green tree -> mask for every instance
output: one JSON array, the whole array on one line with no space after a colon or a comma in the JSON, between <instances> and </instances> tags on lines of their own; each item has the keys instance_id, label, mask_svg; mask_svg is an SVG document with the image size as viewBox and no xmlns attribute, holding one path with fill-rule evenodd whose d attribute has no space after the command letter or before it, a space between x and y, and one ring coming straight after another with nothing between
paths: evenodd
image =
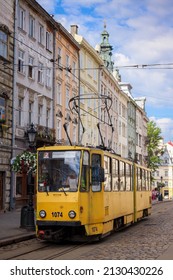
<instances>
[{"instance_id":1,"label":"green tree","mask_svg":"<svg viewBox=\"0 0 173 280\"><path fill-rule=\"evenodd\" d=\"M147 142L147 146L148 156L147 165L153 172L158 169L159 164L160 166L161 161L160 156L162 155L163 151L162 147L160 145L160 140L162 140L163 139L161 135L161 129L158 127L157 127L155 122L153 121L149 121L147 125L147 138L148 138Z\"/></svg>"}]
</instances>

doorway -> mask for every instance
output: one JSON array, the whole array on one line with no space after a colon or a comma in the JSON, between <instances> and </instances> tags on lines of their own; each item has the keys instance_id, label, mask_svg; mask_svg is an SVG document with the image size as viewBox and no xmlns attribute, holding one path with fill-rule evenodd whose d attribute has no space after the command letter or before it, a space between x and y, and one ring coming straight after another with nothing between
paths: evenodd
<instances>
[{"instance_id":1,"label":"doorway","mask_svg":"<svg viewBox=\"0 0 173 280\"><path fill-rule=\"evenodd\" d=\"M0 172L0 210L4 209L3 208L3 172Z\"/></svg>"}]
</instances>

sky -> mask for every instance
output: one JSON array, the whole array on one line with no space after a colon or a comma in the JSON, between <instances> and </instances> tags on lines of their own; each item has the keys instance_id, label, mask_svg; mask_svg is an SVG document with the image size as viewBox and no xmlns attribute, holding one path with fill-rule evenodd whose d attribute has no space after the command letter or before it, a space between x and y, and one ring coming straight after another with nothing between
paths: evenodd
<instances>
[{"instance_id":1,"label":"sky","mask_svg":"<svg viewBox=\"0 0 173 280\"><path fill-rule=\"evenodd\" d=\"M59 22L70 32L70 25L74 24L78 26L78 34L84 37L93 48L101 42L101 33L104 29L104 24L106 24L106 29L109 34L109 42L113 49L113 54L112 59L114 62L114 67L119 69L119 73L123 82L129 83L132 87L131 93L134 98L141 97L146 97L146 113L149 119L154 121L161 130L161 135L164 139L164 142L173 141L173 15L173 9L172 0L36 0L49 14L54 15L54 19Z\"/></svg>"}]
</instances>

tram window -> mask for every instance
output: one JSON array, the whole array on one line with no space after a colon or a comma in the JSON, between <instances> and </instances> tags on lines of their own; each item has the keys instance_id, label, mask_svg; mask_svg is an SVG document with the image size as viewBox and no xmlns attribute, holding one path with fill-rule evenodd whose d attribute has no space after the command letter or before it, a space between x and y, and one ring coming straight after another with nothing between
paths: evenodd
<instances>
[{"instance_id":1,"label":"tram window","mask_svg":"<svg viewBox=\"0 0 173 280\"><path fill-rule=\"evenodd\" d=\"M111 191L111 158L106 156L104 156L104 163L105 175L104 190L107 191Z\"/></svg>"},{"instance_id":2,"label":"tram window","mask_svg":"<svg viewBox=\"0 0 173 280\"><path fill-rule=\"evenodd\" d=\"M84 151L83 158L82 168L81 175L80 190L81 192L85 192L89 191L89 169L90 171L89 164L89 153L86 151Z\"/></svg>"},{"instance_id":3,"label":"tram window","mask_svg":"<svg viewBox=\"0 0 173 280\"><path fill-rule=\"evenodd\" d=\"M80 161L81 151L52 151L50 152L39 152L38 159L38 191L43 192L69 192L78 190L78 184L80 165Z\"/></svg>"},{"instance_id":4,"label":"tram window","mask_svg":"<svg viewBox=\"0 0 173 280\"><path fill-rule=\"evenodd\" d=\"M124 191L126 187L125 182L125 163L121 161L119 162L120 166L119 164L120 168L120 171L119 169L120 173L120 183L119 181L120 185L120 191Z\"/></svg>"},{"instance_id":5,"label":"tram window","mask_svg":"<svg viewBox=\"0 0 173 280\"><path fill-rule=\"evenodd\" d=\"M151 190L151 183L150 172L148 171L146 171L146 177L147 175L146 182L146 186L147 190Z\"/></svg>"},{"instance_id":6,"label":"tram window","mask_svg":"<svg viewBox=\"0 0 173 280\"><path fill-rule=\"evenodd\" d=\"M142 173L142 190L146 190L146 171L141 169Z\"/></svg>"},{"instance_id":7,"label":"tram window","mask_svg":"<svg viewBox=\"0 0 173 280\"><path fill-rule=\"evenodd\" d=\"M118 169L118 160L117 160L113 158L112 161L112 177L113 191L118 191L119 189L118 172L119 174Z\"/></svg>"},{"instance_id":8,"label":"tram window","mask_svg":"<svg viewBox=\"0 0 173 280\"><path fill-rule=\"evenodd\" d=\"M141 191L142 183L142 169L141 168L137 168L137 190L140 191Z\"/></svg>"},{"instance_id":9,"label":"tram window","mask_svg":"<svg viewBox=\"0 0 173 280\"><path fill-rule=\"evenodd\" d=\"M132 190L132 182L131 184L132 180L131 165L130 164L126 164L126 190L128 191Z\"/></svg>"},{"instance_id":10,"label":"tram window","mask_svg":"<svg viewBox=\"0 0 173 280\"><path fill-rule=\"evenodd\" d=\"M100 168L98 167L101 167L101 155L97 154L92 154L91 162L92 170L91 179L92 177L92 191L95 192L101 191L101 184L99 176L100 176L99 171L100 173Z\"/></svg>"}]
</instances>

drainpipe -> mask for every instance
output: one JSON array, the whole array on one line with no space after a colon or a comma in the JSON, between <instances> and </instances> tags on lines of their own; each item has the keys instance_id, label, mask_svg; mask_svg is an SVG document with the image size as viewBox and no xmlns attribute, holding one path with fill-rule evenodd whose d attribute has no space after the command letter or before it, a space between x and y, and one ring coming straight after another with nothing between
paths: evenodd
<instances>
[{"instance_id":1,"label":"drainpipe","mask_svg":"<svg viewBox=\"0 0 173 280\"><path fill-rule=\"evenodd\" d=\"M13 51L14 49L13 69L13 83L12 102L12 147L11 158L13 159L15 155L14 149L15 145L15 115L14 104L16 96L16 70L15 65L17 65L17 26L18 8L18 0L15 0L15 4L14 23L14 46ZM12 170L11 173L11 177L10 196L10 209L8 210L12 210L15 208L14 195L15 178L15 174Z\"/></svg>"},{"instance_id":2,"label":"drainpipe","mask_svg":"<svg viewBox=\"0 0 173 280\"><path fill-rule=\"evenodd\" d=\"M80 51L79 49L78 56L78 70L79 68L78 73L78 82L79 80L78 87L78 93L79 97L78 102L79 115L80 117ZM79 121L78 125L78 144L82 144L83 143L79 143L80 141L80 127L81 125Z\"/></svg>"},{"instance_id":3,"label":"drainpipe","mask_svg":"<svg viewBox=\"0 0 173 280\"><path fill-rule=\"evenodd\" d=\"M52 124L54 130L55 128L55 118L54 120L55 116L55 103L56 105L55 100L55 90L56 86L55 88L56 76L55 78L56 72L55 66L56 60L56 30L54 26L53 35L53 87L52 92L53 90L52 95L52 104L53 110L52 119L53 117Z\"/></svg>"}]
</instances>

